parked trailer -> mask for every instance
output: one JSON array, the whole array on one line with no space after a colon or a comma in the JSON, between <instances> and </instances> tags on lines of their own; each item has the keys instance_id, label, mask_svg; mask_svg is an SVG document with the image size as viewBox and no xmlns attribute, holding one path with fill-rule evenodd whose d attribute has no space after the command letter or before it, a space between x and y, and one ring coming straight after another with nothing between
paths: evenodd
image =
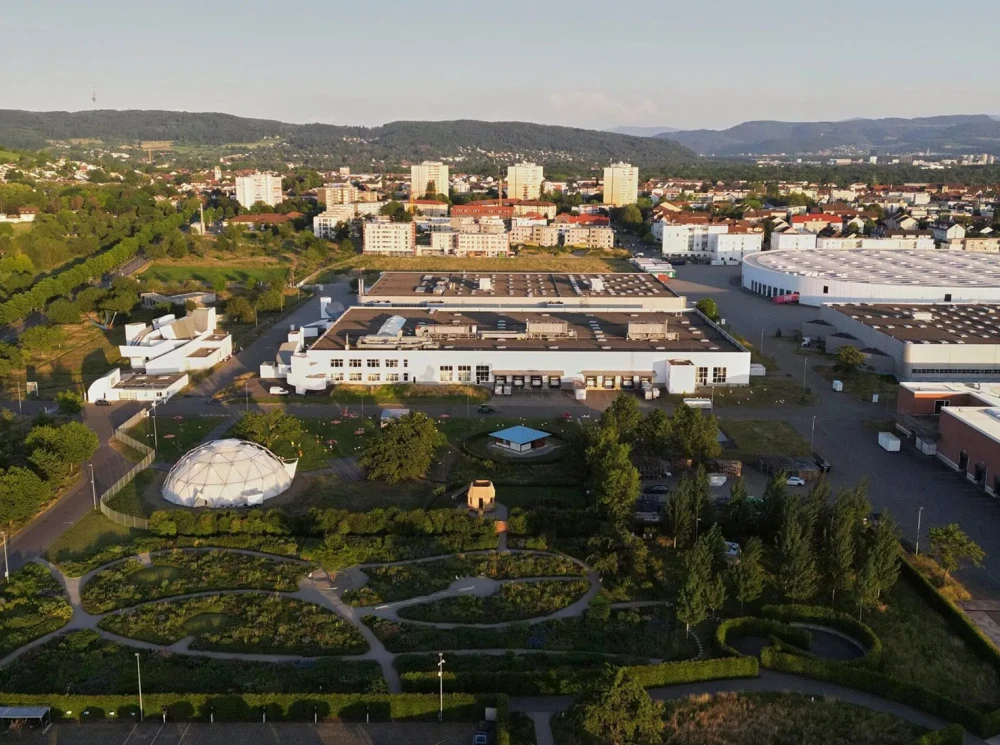
<instances>
[{"instance_id":1,"label":"parked trailer","mask_svg":"<svg viewBox=\"0 0 1000 745\"><path fill-rule=\"evenodd\" d=\"M799 301L799 293L788 293L790 294L777 295L771 298L775 304L797 304Z\"/></svg>"},{"instance_id":2,"label":"parked trailer","mask_svg":"<svg viewBox=\"0 0 1000 745\"><path fill-rule=\"evenodd\" d=\"M889 452L900 452L900 441L898 437L889 432L879 432L878 437L878 444L885 450Z\"/></svg>"}]
</instances>

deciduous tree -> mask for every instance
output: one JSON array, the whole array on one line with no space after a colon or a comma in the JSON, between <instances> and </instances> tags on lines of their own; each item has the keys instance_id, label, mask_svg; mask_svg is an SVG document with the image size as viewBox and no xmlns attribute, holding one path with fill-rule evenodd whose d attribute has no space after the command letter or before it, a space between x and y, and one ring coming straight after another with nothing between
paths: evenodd
<instances>
[{"instance_id":1,"label":"deciduous tree","mask_svg":"<svg viewBox=\"0 0 1000 745\"><path fill-rule=\"evenodd\" d=\"M947 576L958 569L963 560L967 560L976 566L981 566L982 562L986 555L982 548L976 543L961 529L957 523L952 523L947 525L930 529L929 533L931 548L931 554L935 557Z\"/></svg>"},{"instance_id":2,"label":"deciduous tree","mask_svg":"<svg viewBox=\"0 0 1000 745\"><path fill-rule=\"evenodd\" d=\"M608 667L580 696L570 711L570 718L577 730L589 741L597 745L657 745L661 742L662 720L659 706L653 702L643 687L623 668L612 668Z\"/></svg>"},{"instance_id":3,"label":"deciduous tree","mask_svg":"<svg viewBox=\"0 0 1000 745\"><path fill-rule=\"evenodd\" d=\"M382 480L391 484L423 477L429 468L435 451L444 441L434 422L421 412L412 412L389 424L367 442L359 459L359 464L369 480Z\"/></svg>"}]
</instances>

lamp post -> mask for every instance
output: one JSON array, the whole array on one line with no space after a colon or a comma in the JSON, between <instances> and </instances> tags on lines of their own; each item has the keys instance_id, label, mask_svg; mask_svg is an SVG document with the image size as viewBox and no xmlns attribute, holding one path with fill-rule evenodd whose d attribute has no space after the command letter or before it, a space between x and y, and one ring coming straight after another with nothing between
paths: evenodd
<instances>
[{"instance_id":1,"label":"lamp post","mask_svg":"<svg viewBox=\"0 0 1000 745\"><path fill-rule=\"evenodd\" d=\"M804 390L806 387L806 378L807 366L809 359L808 357L803 360L803 381L802 386Z\"/></svg>"},{"instance_id":2,"label":"lamp post","mask_svg":"<svg viewBox=\"0 0 1000 745\"><path fill-rule=\"evenodd\" d=\"M918 515L917 528L915 548L915 556L919 556L919 548L921 529L921 524L922 512L924 508L921 506L918 510Z\"/></svg>"},{"instance_id":3,"label":"lamp post","mask_svg":"<svg viewBox=\"0 0 1000 745\"><path fill-rule=\"evenodd\" d=\"M155 411L156 407L156 403L155 400L152 404L152 413L151 417L153 422L154 436L154 450L158 450L158 436L157 431Z\"/></svg>"},{"instance_id":4,"label":"lamp post","mask_svg":"<svg viewBox=\"0 0 1000 745\"><path fill-rule=\"evenodd\" d=\"M762 356L763 354L763 346L764 334L764 330L762 327L760 334L760 339L759 352Z\"/></svg>"},{"instance_id":5,"label":"lamp post","mask_svg":"<svg viewBox=\"0 0 1000 745\"><path fill-rule=\"evenodd\" d=\"M815 426L817 417L814 415L812 418L811 430L810 445L811 451L814 446L814 442Z\"/></svg>"},{"instance_id":6,"label":"lamp post","mask_svg":"<svg viewBox=\"0 0 1000 745\"><path fill-rule=\"evenodd\" d=\"M141 677L140 656L138 652L135 655L137 666L138 687L139 697L139 707L140 721L144 720L143 711L143 706L141 682Z\"/></svg>"},{"instance_id":7,"label":"lamp post","mask_svg":"<svg viewBox=\"0 0 1000 745\"><path fill-rule=\"evenodd\" d=\"M0 531L0 536L4 537L3 538L4 558L4 577L5 583L9 583L9 566L7 544L7 537L8 533Z\"/></svg>"},{"instance_id":8,"label":"lamp post","mask_svg":"<svg viewBox=\"0 0 1000 745\"><path fill-rule=\"evenodd\" d=\"M439 721L443 721L443 667L445 663L443 653L439 653L438 671L439 683Z\"/></svg>"},{"instance_id":9,"label":"lamp post","mask_svg":"<svg viewBox=\"0 0 1000 745\"><path fill-rule=\"evenodd\" d=\"M90 478L92 487L93 505L95 510L97 509L97 501L96 488L94 474L93 464L91 462L89 465L90 474Z\"/></svg>"},{"instance_id":10,"label":"lamp post","mask_svg":"<svg viewBox=\"0 0 1000 745\"><path fill-rule=\"evenodd\" d=\"M249 413L249 395L248 391L249 377L245 381L245 395L246 409Z\"/></svg>"},{"instance_id":11,"label":"lamp post","mask_svg":"<svg viewBox=\"0 0 1000 745\"><path fill-rule=\"evenodd\" d=\"M22 401L20 391L20 382L18 379L17 384L17 392L19 408L19 414L23 414Z\"/></svg>"}]
</instances>

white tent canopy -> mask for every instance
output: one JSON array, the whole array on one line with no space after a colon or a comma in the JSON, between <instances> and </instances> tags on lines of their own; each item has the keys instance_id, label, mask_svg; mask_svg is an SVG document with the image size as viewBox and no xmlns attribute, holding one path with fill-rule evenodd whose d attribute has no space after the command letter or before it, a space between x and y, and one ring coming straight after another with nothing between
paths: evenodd
<instances>
[{"instance_id":1,"label":"white tent canopy","mask_svg":"<svg viewBox=\"0 0 1000 745\"><path fill-rule=\"evenodd\" d=\"M170 502L189 507L236 507L257 505L289 489L295 474L298 460L286 462L261 445L238 439L222 439L203 444L184 455L171 469L162 488L163 497Z\"/></svg>"}]
</instances>

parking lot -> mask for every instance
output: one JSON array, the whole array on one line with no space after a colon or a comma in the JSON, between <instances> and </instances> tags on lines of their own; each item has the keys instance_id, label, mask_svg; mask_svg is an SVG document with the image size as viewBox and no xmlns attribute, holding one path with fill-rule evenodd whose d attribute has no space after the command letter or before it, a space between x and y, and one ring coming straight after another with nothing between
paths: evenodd
<instances>
[{"instance_id":1,"label":"parking lot","mask_svg":"<svg viewBox=\"0 0 1000 745\"><path fill-rule=\"evenodd\" d=\"M164 725L158 720L148 720L139 726L128 723L63 723L54 725L46 732L27 730L13 730L0 736L0 741L40 745L264 745L456 745L470 743L477 725L471 723L404 723L400 722L364 724L344 723L321 723L316 725L301 723L168 723Z\"/></svg>"}]
</instances>

